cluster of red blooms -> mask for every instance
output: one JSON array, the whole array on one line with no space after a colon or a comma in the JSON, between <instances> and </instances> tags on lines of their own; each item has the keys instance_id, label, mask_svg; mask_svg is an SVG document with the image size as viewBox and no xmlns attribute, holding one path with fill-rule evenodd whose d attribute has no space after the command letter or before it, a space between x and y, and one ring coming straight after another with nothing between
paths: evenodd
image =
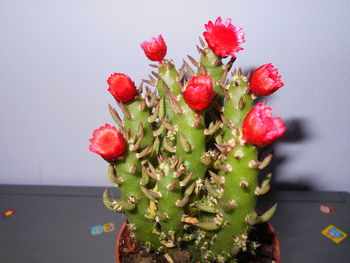
<instances>
[{"instance_id":1,"label":"cluster of red blooms","mask_svg":"<svg viewBox=\"0 0 350 263\"><path fill-rule=\"evenodd\" d=\"M242 130L243 138L246 142L261 146L272 143L276 139L282 136L286 129L281 119L272 117L272 109L266 106L262 103L258 103L247 115L244 120ZM216 56L223 57L230 56L235 57L235 53L244 49L239 45L245 42L244 35L242 28L234 26L231 19L227 19L223 24L221 17L218 17L213 24L211 20L205 26L206 30L203 34L209 47ZM95 130L90 141L90 151L100 154L104 159L109 160L115 159L123 155L126 148L126 143L120 132L109 124L105 125ZM211 76L204 74L192 77L183 91L183 98L190 108L197 111L204 110L210 106L215 95L213 90ZM270 63L262 66L255 70L250 79L250 92L255 95L260 96L266 96L273 93L284 85L279 74L277 69ZM120 73L114 73L108 78L107 82L109 87L108 90L118 102L127 103L136 98L138 94L134 83L127 75ZM149 60L162 63L167 51L167 47L162 36L160 35L142 43L141 47Z\"/></svg>"}]
</instances>

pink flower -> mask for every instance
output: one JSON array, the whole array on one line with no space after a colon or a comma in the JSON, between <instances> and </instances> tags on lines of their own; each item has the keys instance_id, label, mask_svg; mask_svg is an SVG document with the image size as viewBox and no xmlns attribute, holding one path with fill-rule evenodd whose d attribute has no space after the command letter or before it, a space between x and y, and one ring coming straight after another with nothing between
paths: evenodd
<instances>
[{"instance_id":1,"label":"pink flower","mask_svg":"<svg viewBox=\"0 0 350 263\"><path fill-rule=\"evenodd\" d=\"M148 59L150 59L152 61L157 61L162 62L167 52L167 47L162 37L162 35L158 35L158 38L154 37L149 41L145 41L141 43L141 47L143 50Z\"/></svg>"},{"instance_id":2,"label":"pink flower","mask_svg":"<svg viewBox=\"0 0 350 263\"><path fill-rule=\"evenodd\" d=\"M285 132L286 128L283 123L281 118L272 118L272 109L268 107L263 103L258 103L247 115L244 120L242 129L243 133L243 138L246 142L251 143L255 145L262 146L267 144L271 144L274 140L282 136Z\"/></svg>"},{"instance_id":3,"label":"pink flower","mask_svg":"<svg viewBox=\"0 0 350 263\"><path fill-rule=\"evenodd\" d=\"M224 57L231 55L232 57L236 57L235 53L244 49L239 45L245 42L245 35L242 30L242 28L234 26L231 19L229 17L223 24L221 17L217 17L214 25L212 21L207 22L209 23L205 25L207 31L203 33L204 36L208 45L215 55L219 56Z\"/></svg>"},{"instance_id":4,"label":"pink flower","mask_svg":"<svg viewBox=\"0 0 350 263\"><path fill-rule=\"evenodd\" d=\"M89 151L99 154L105 159L108 160L114 159L121 156L125 152L126 145L125 141L121 133L114 127L108 124L104 124L106 125L102 126L94 131L91 139L89 140L90 142Z\"/></svg>"},{"instance_id":5,"label":"pink flower","mask_svg":"<svg viewBox=\"0 0 350 263\"><path fill-rule=\"evenodd\" d=\"M107 82L109 86L108 90L113 96L116 100L120 102L125 103L135 98L137 93L136 88L132 80L126 75L122 73L114 73L108 78Z\"/></svg>"},{"instance_id":6,"label":"pink flower","mask_svg":"<svg viewBox=\"0 0 350 263\"><path fill-rule=\"evenodd\" d=\"M274 67L271 63L262 66L255 70L251 78L250 83L250 92L258 96L265 96L269 95L273 93L284 85L285 84L281 81L281 77L282 76L278 75L278 69Z\"/></svg>"},{"instance_id":7,"label":"pink flower","mask_svg":"<svg viewBox=\"0 0 350 263\"><path fill-rule=\"evenodd\" d=\"M211 103L214 96L214 94L212 86L212 80L210 76L205 74L203 74L196 76L192 77L183 93L183 97L185 101L189 106L191 109L196 110L202 110L208 107Z\"/></svg>"}]
</instances>

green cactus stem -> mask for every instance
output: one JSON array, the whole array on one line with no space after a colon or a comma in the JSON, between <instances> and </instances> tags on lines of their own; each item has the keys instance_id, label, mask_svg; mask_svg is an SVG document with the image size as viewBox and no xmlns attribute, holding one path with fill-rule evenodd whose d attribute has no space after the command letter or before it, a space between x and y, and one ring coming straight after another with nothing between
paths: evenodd
<instances>
[{"instance_id":1,"label":"green cactus stem","mask_svg":"<svg viewBox=\"0 0 350 263\"><path fill-rule=\"evenodd\" d=\"M185 186L179 178L185 171L185 166L174 156L171 158L160 159L159 170L160 175L157 184L157 191L162 195L157 201L157 208L160 215L158 220L161 227L161 230L164 238L160 241L163 245L169 248L179 246L177 241L182 239L183 224L181 221L181 217L184 212L184 208L176 205L178 200L182 199L182 187Z\"/></svg>"},{"instance_id":2,"label":"green cactus stem","mask_svg":"<svg viewBox=\"0 0 350 263\"><path fill-rule=\"evenodd\" d=\"M178 129L177 133L176 150L176 155L184 160L184 163L188 170L193 172L193 180L200 178L204 178L207 168L202 162L201 159L206 150L206 136L204 132L205 127L204 124L204 113L198 113L189 108L182 98L179 103L184 110L183 112L177 116L176 122Z\"/></svg>"},{"instance_id":3,"label":"green cactus stem","mask_svg":"<svg viewBox=\"0 0 350 263\"><path fill-rule=\"evenodd\" d=\"M172 61L165 60L159 68L157 75L156 73L157 79L157 89L160 97L164 97L164 101L161 102L165 104L160 106L164 108L164 114L168 119L170 123L174 123L175 114L173 109L171 108L175 106L171 102L171 97L168 91L168 88L177 97L181 92L180 82L183 76L182 72L180 76Z\"/></svg>"},{"instance_id":4,"label":"green cactus stem","mask_svg":"<svg viewBox=\"0 0 350 263\"><path fill-rule=\"evenodd\" d=\"M160 96L164 96L166 122L172 124L171 128L167 127L167 130L170 130L176 134L176 148L173 149L177 156L178 157L183 159L185 165L189 171L193 171L193 179L198 178L203 178L206 172L206 166L201 161L201 157L205 151L206 136L204 133L204 113L193 111L185 102L181 94L181 82L184 72L185 64L181 68L179 74L176 70L172 62L164 61L158 72L159 78L157 86ZM168 152L170 147L165 147Z\"/></svg>"},{"instance_id":5,"label":"green cactus stem","mask_svg":"<svg viewBox=\"0 0 350 263\"><path fill-rule=\"evenodd\" d=\"M153 145L153 138L151 125L148 121L149 113L149 109L144 103L144 98L140 98L141 94L138 98L126 104L119 103L119 106L122 110L124 114L123 126L124 136L129 144L129 149L124 153L125 158L116 162L114 166L116 176L110 175L108 176L116 182L123 182L118 184L118 187L121 195L124 199L119 201L119 203L125 203L129 204L131 199L136 206L132 209L118 209L126 213L129 223L135 226L134 232L141 242L148 243L154 248L160 247L159 238L154 234L152 232L154 225L153 221L145 217L145 213L149 206L149 200L144 194L139 186L142 178L141 161L146 156L144 150ZM124 206L124 208L131 208Z\"/></svg>"},{"instance_id":6,"label":"green cactus stem","mask_svg":"<svg viewBox=\"0 0 350 263\"><path fill-rule=\"evenodd\" d=\"M248 77L242 75L241 69L234 72L229 85L221 85L221 88L226 98L224 110L222 117L222 121L224 122L223 132L224 140L228 141L232 138L238 137L237 135L231 133L237 133L242 125L244 119L248 112L252 109L253 105L253 100L250 94L248 93L249 91Z\"/></svg>"},{"instance_id":7,"label":"green cactus stem","mask_svg":"<svg viewBox=\"0 0 350 263\"><path fill-rule=\"evenodd\" d=\"M225 84L226 79L234 61L232 58L225 66L223 63L221 57L215 55L212 50L208 47L201 41L203 44L203 49L197 47L201 55L199 64L198 71L200 73L205 73L210 75L212 79L213 84L213 88L216 93L220 95L218 100L222 105L223 92L221 88L220 83Z\"/></svg>"},{"instance_id":8,"label":"green cactus stem","mask_svg":"<svg viewBox=\"0 0 350 263\"><path fill-rule=\"evenodd\" d=\"M234 73L229 85L220 85L226 98L222 119L224 124L223 129L223 138L226 144L229 148L227 152L222 153L225 155L223 165L231 169L225 170L220 170L218 174L225 178L222 195L217 199L224 204L234 203L234 209L222 209L222 213L225 223L222 229L216 233L216 240L211 249L219 262L225 262L228 258L233 257L241 250L245 250L247 245L247 238L251 225L247 218L253 213L255 213L256 201L256 194L258 175L258 167L253 164L258 164L256 147L250 144L245 144L242 138L241 126L246 115L253 106L253 100L248 92L249 88L247 77L243 76L241 70ZM212 177L215 182L215 177Z\"/></svg>"},{"instance_id":9,"label":"green cactus stem","mask_svg":"<svg viewBox=\"0 0 350 263\"><path fill-rule=\"evenodd\" d=\"M255 190L257 186L258 170L257 168L250 168L249 165L252 161L256 161L256 148L252 145L236 145L234 149L228 154L226 163L230 164L232 167L232 171L228 172L221 172L225 177L225 183L222 195L219 200L222 202L227 203L234 202L236 206L232 209L226 210L222 208L222 212L225 223L224 227L217 233L216 241L211 249L214 253L219 255L226 251L231 255L234 247L237 247L236 252L246 248L247 236L251 226L246 220L246 217L250 214L255 211L256 201L256 197Z\"/></svg>"}]
</instances>

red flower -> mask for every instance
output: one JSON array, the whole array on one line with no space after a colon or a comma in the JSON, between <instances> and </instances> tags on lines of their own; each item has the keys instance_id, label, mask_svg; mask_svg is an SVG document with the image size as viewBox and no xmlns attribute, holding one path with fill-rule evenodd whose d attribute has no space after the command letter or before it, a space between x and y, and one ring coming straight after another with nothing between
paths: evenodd
<instances>
[{"instance_id":1,"label":"red flower","mask_svg":"<svg viewBox=\"0 0 350 263\"><path fill-rule=\"evenodd\" d=\"M132 80L126 75L122 73L114 73L108 78L107 82L109 86L108 90L113 96L116 100L120 102L125 103L135 98L137 93L136 88Z\"/></svg>"},{"instance_id":2,"label":"red flower","mask_svg":"<svg viewBox=\"0 0 350 263\"><path fill-rule=\"evenodd\" d=\"M231 19L229 17L223 24L221 17L217 17L214 25L212 21L207 22L209 23L205 25L207 31L203 33L207 43L210 48L217 56L221 56L223 57L231 55L233 57L235 57L235 53L244 49L239 45L245 42L244 36L246 35L242 32L242 28L234 26Z\"/></svg>"},{"instance_id":3,"label":"red flower","mask_svg":"<svg viewBox=\"0 0 350 263\"><path fill-rule=\"evenodd\" d=\"M281 77L282 76L278 75L278 69L274 67L271 63L262 66L255 70L251 78L250 83L250 92L258 96L265 96L269 95L273 93L284 85L285 84L281 81Z\"/></svg>"},{"instance_id":4,"label":"red flower","mask_svg":"<svg viewBox=\"0 0 350 263\"><path fill-rule=\"evenodd\" d=\"M152 61L157 61L161 62L165 56L167 52L167 47L162 37L162 35L158 35L158 38L154 37L149 41L145 41L141 43L141 47L143 50L146 56Z\"/></svg>"},{"instance_id":5,"label":"red flower","mask_svg":"<svg viewBox=\"0 0 350 263\"><path fill-rule=\"evenodd\" d=\"M191 108L194 110L202 110L208 107L211 103L212 99L214 96L214 94L212 86L212 80L210 76L205 74L203 74L196 76L192 77L183 93L183 97L185 101L189 106Z\"/></svg>"},{"instance_id":6,"label":"red flower","mask_svg":"<svg viewBox=\"0 0 350 263\"><path fill-rule=\"evenodd\" d=\"M276 139L280 137L284 134L286 128L282 122L281 118L272 118L272 109L268 107L263 103L258 103L247 115L244 120L243 125L243 139L248 142L256 145L261 146L272 143Z\"/></svg>"},{"instance_id":7,"label":"red flower","mask_svg":"<svg viewBox=\"0 0 350 263\"><path fill-rule=\"evenodd\" d=\"M89 140L90 142L89 151L99 154L105 159L108 160L114 159L121 156L125 152L126 145L125 141L121 133L114 127L108 124L104 124L106 125L102 126L94 131L91 139Z\"/></svg>"}]
</instances>

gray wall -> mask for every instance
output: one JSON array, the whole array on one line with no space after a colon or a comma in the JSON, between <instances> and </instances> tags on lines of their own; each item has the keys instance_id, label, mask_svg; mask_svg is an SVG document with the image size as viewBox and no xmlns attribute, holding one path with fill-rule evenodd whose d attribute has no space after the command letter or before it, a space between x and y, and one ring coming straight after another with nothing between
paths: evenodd
<instances>
[{"instance_id":1,"label":"gray wall","mask_svg":"<svg viewBox=\"0 0 350 263\"><path fill-rule=\"evenodd\" d=\"M139 46L140 42L162 32L168 46L168 58L173 58L178 65L188 53L198 58L195 47L207 21L218 16L233 18L235 24L243 27L246 34L245 50L239 53L236 65L248 70L270 61L279 68L285 83L284 87L268 99L268 104L274 108L275 116L282 116L290 128L285 139L276 144L275 183L287 187L300 187L330 190L350 190L349 157L350 145L348 141L350 118L348 69L350 65L349 46L350 38L349 21L350 1L281 1L277 0L261 1L170 1L120 1L116 0L91 1L83 0L37 1L0 1L0 86L1 90L0 103L1 134L0 139L0 183L7 184L108 185L106 174L107 164L96 155L88 152L88 141L94 129L107 122L112 122L106 105L115 103L107 91L106 79L112 72L123 72L130 75L137 83L149 73L148 62Z\"/></svg>"}]
</instances>

